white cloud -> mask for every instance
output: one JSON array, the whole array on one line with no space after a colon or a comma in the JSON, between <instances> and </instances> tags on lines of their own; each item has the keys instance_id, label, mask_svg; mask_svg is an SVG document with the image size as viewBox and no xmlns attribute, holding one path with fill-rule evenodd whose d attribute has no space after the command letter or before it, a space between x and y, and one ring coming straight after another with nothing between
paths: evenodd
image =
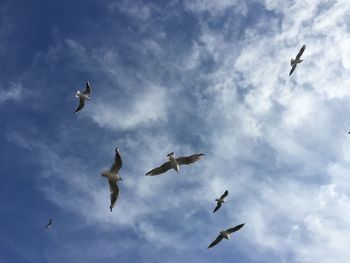
<instances>
[{"instance_id":1,"label":"white cloud","mask_svg":"<svg viewBox=\"0 0 350 263\"><path fill-rule=\"evenodd\" d=\"M247 12L247 8L245 3L239 1L233 0L224 0L217 2L212 1L208 0L195 0L191 1L184 1L184 4L186 8L192 11L197 12L202 12L204 11L213 12L214 14L218 12L223 11L228 8L235 7L235 9L238 9L243 13Z\"/></svg>"},{"instance_id":2,"label":"white cloud","mask_svg":"<svg viewBox=\"0 0 350 263\"><path fill-rule=\"evenodd\" d=\"M90 110L92 119L101 126L111 128L117 130L123 130L134 129L143 126L148 126L158 124L167 120L167 108L168 106L166 94L164 88L158 87L149 87L147 91L143 94L137 94L130 104L125 102L119 106L118 103L108 101L107 103L103 101L90 105ZM114 95L118 97L118 94Z\"/></svg>"},{"instance_id":3,"label":"white cloud","mask_svg":"<svg viewBox=\"0 0 350 263\"><path fill-rule=\"evenodd\" d=\"M0 103L3 103L7 101L21 101L25 95L25 92L22 85L18 83L10 82L9 84L9 88L0 90Z\"/></svg>"}]
</instances>

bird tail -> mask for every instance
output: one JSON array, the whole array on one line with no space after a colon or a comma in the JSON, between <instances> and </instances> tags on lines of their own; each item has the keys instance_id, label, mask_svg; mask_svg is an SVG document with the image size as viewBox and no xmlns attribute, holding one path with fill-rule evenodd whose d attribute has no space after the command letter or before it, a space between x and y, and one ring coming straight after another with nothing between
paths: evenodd
<instances>
[{"instance_id":1,"label":"bird tail","mask_svg":"<svg viewBox=\"0 0 350 263\"><path fill-rule=\"evenodd\" d=\"M80 93L79 89L76 93L76 97L79 97Z\"/></svg>"}]
</instances>

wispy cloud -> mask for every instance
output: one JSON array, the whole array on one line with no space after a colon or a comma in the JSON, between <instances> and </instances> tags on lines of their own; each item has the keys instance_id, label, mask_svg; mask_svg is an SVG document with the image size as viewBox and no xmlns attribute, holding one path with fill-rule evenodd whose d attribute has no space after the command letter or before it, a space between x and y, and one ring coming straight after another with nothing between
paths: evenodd
<instances>
[{"instance_id":1,"label":"wispy cloud","mask_svg":"<svg viewBox=\"0 0 350 263\"><path fill-rule=\"evenodd\" d=\"M0 103L3 103L7 101L20 101L26 96L26 92L24 90L22 85L18 83L10 82L8 86L8 88L0 90Z\"/></svg>"}]
</instances>

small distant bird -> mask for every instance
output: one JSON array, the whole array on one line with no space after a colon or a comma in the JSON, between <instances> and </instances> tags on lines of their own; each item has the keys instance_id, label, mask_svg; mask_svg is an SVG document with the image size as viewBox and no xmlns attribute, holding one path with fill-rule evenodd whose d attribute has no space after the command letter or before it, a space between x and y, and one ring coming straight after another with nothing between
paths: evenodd
<instances>
[{"instance_id":1,"label":"small distant bird","mask_svg":"<svg viewBox=\"0 0 350 263\"><path fill-rule=\"evenodd\" d=\"M46 226L47 229L50 230L52 226L52 220L50 217L48 224Z\"/></svg>"},{"instance_id":2,"label":"small distant bird","mask_svg":"<svg viewBox=\"0 0 350 263\"><path fill-rule=\"evenodd\" d=\"M222 196L218 199L215 199L216 202L217 200L217 205L213 212L214 213L221 207L222 203L226 202L224 200L227 196L228 195L228 191L226 190L223 195L220 195Z\"/></svg>"},{"instance_id":3,"label":"small distant bird","mask_svg":"<svg viewBox=\"0 0 350 263\"><path fill-rule=\"evenodd\" d=\"M78 89L78 92L77 90L76 97L79 98L79 104L76 110L75 109L75 113L77 113L83 108L85 104L85 100L90 100L91 91L91 87L89 81L86 81L86 87L85 91L81 93Z\"/></svg>"},{"instance_id":4,"label":"small distant bird","mask_svg":"<svg viewBox=\"0 0 350 263\"><path fill-rule=\"evenodd\" d=\"M291 63L292 69L290 71L289 76L293 73L297 65L298 64L302 62L303 60L300 59L300 58L302 55L306 47L306 45L303 45L296 57L295 59L291 59Z\"/></svg>"},{"instance_id":5,"label":"small distant bird","mask_svg":"<svg viewBox=\"0 0 350 263\"><path fill-rule=\"evenodd\" d=\"M109 186L110 192L110 201L111 199L110 211L112 212L113 207L114 207L119 195L119 188L117 182L123 180L120 176L119 173L120 168L121 170L122 164L122 159L118 149L117 147L115 150L115 155L114 162L110 169L106 170L101 173L101 176L109 178L108 179Z\"/></svg>"},{"instance_id":6,"label":"small distant bird","mask_svg":"<svg viewBox=\"0 0 350 263\"><path fill-rule=\"evenodd\" d=\"M216 245L224 238L228 240L230 239L230 234L237 231L242 228L245 224L241 224L231 228L230 228L226 230L220 231L219 235L217 237L208 247L208 249Z\"/></svg>"},{"instance_id":7,"label":"small distant bird","mask_svg":"<svg viewBox=\"0 0 350 263\"><path fill-rule=\"evenodd\" d=\"M154 169L146 173L146 176L151 176L158 175L164 173L170 169L174 169L178 174L180 165L187 165L195 162L201 159L201 158L206 155L204 153L194 154L190 156L181 157L175 158L175 156L174 152L167 154L169 161L165 162L161 166Z\"/></svg>"}]
</instances>

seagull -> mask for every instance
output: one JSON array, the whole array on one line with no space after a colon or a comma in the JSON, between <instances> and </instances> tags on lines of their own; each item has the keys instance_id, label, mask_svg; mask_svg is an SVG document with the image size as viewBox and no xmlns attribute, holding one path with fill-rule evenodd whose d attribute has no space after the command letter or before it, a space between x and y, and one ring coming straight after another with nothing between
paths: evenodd
<instances>
[{"instance_id":1,"label":"seagull","mask_svg":"<svg viewBox=\"0 0 350 263\"><path fill-rule=\"evenodd\" d=\"M227 198L228 193L227 189L222 196L221 194L221 197L219 199L215 199L216 202L217 200L217 205L213 212L214 213L221 207L222 203L226 202L224 200L226 196Z\"/></svg>"},{"instance_id":2,"label":"seagull","mask_svg":"<svg viewBox=\"0 0 350 263\"><path fill-rule=\"evenodd\" d=\"M302 62L303 60L300 59L300 58L302 55L306 47L306 45L303 45L296 57L294 61L294 59L291 59L291 63L292 69L290 71L289 76L293 73L297 65L298 64Z\"/></svg>"},{"instance_id":3,"label":"seagull","mask_svg":"<svg viewBox=\"0 0 350 263\"><path fill-rule=\"evenodd\" d=\"M75 109L75 113L77 113L83 108L85 104L85 100L90 100L91 88L89 81L86 81L86 87L85 91L81 93L78 89L78 92L77 90L76 97L79 98L79 104L76 110Z\"/></svg>"},{"instance_id":4,"label":"seagull","mask_svg":"<svg viewBox=\"0 0 350 263\"><path fill-rule=\"evenodd\" d=\"M170 168L174 169L178 174L180 165L187 165L195 162L199 160L205 155L204 153L194 154L190 156L181 157L175 158L175 156L174 152L167 154L169 161L168 161L164 163L160 166L146 173L146 176L151 176L158 175L164 173L170 169L172 169Z\"/></svg>"},{"instance_id":5,"label":"seagull","mask_svg":"<svg viewBox=\"0 0 350 263\"><path fill-rule=\"evenodd\" d=\"M118 173L122 166L122 159L119 152L118 147L115 150L115 157L114 162L110 169L108 170L102 171L101 176L109 178L108 179L109 186L110 192L110 199L111 201L110 210L112 213L112 208L114 207L119 195L119 188L117 182L123 180Z\"/></svg>"},{"instance_id":6,"label":"seagull","mask_svg":"<svg viewBox=\"0 0 350 263\"><path fill-rule=\"evenodd\" d=\"M230 239L230 234L237 231L242 228L245 224L244 223L239 225L238 225L232 228L230 228L226 230L220 231L220 232L216 239L208 246L208 249L216 245L224 238L228 240Z\"/></svg>"},{"instance_id":7,"label":"seagull","mask_svg":"<svg viewBox=\"0 0 350 263\"><path fill-rule=\"evenodd\" d=\"M52 220L50 217L48 224L46 226L47 229L50 230L52 226Z\"/></svg>"}]
</instances>

